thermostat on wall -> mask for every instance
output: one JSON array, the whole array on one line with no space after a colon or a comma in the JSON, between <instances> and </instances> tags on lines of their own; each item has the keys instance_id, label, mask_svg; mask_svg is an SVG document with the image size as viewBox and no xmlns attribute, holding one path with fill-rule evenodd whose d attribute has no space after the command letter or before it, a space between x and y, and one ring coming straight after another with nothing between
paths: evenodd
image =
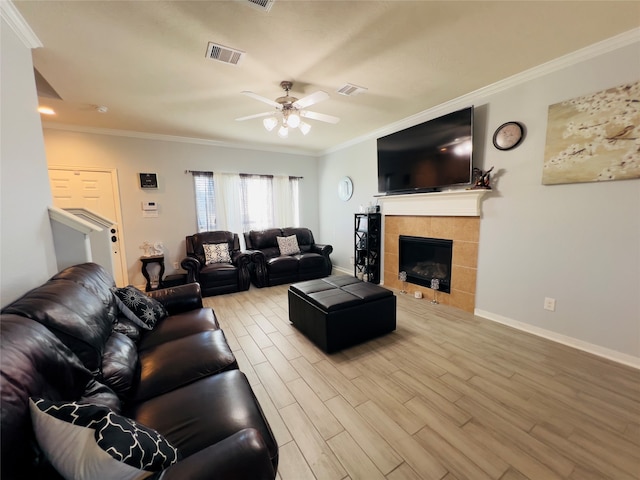
<instances>
[{"instance_id":1,"label":"thermostat on wall","mask_svg":"<svg viewBox=\"0 0 640 480\"><path fill-rule=\"evenodd\" d=\"M140 181L140 187L144 189L158 189L157 174L155 173L139 173Z\"/></svg>"},{"instance_id":2,"label":"thermostat on wall","mask_svg":"<svg viewBox=\"0 0 640 480\"><path fill-rule=\"evenodd\" d=\"M142 204L142 209L143 217L157 217L158 215L158 206L156 202L154 201L143 201Z\"/></svg>"}]
</instances>

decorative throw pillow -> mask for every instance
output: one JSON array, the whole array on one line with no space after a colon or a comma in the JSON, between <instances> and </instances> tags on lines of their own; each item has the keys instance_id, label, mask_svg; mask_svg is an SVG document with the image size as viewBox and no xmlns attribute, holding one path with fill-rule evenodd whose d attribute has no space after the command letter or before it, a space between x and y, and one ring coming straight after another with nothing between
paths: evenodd
<instances>
[{"instance_id":1,"label":"decorative throw pillow","mask_svg":"<svg viewBox=\"0 0 640 480\"><path fill-rule=\"evenodd\" d=\"M149 330L153 329L157 322L167 317L168 313L164 306L157 300L148 296L133 286L130 285L126 287L112 289L117 304L122 314L141 328Z\"/></svg>"},{"instance_id":2,"label":"decorative throw pillow","mask_svg":"<svg viewBox=\"0 0 640 480\"><path fill-rule=\"evenodd\" d=\"M176 463L178 459L178 452L169 442L156 431L115 413L105 406L70 402L53 402L39 398L30 398L30 409L35 435L40 447L53 466L64 478L77 480L90 479L112 480L143 479Z\"/></svg>"},{"instance_id":3,"label":"decorative throw pillow","mask_svg":"<svg viewBox=\"0 0 640 480\"><path fill-rule=\"evenodd\" d=\"M296 235L292 235L287 237L276 237L281 255L291 255L300 253L300 249L298 244Z\"/></svg>"},{"instance_id":4,"label":"decorative throw pillow","mask_svg":"<svg viewBox=\"0 0 640 480\"><path fill-rule=\"evenodd\" d=\"M205 253L206 265L217 263L231 263L231 259L227 243L219 243L217 244L203 244L203 248Z\"/></svg>"}]
</instances>

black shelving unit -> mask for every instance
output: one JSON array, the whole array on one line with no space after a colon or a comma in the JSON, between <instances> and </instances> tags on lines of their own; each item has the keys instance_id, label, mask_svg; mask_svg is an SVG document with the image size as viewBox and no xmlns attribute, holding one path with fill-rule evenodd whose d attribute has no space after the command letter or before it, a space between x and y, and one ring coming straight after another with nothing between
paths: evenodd
<instances>
[{"instance_id":1,"label":"black shelving unit","mask_svg":"<svg viewBox=\"0 0 640 480\"><path fill-rule=\"evenodd\" d=\"M363 280L378 284L380 283L380 264L381 226L381 213L356 213L354 221L354 276Z\"/></svg>"}]
</instances>

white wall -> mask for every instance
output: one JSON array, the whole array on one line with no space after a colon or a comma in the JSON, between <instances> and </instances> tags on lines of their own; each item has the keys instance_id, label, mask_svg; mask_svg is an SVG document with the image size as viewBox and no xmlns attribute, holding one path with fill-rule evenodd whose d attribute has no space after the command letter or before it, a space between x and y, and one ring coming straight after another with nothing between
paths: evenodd
<instances>
[{"instance_id":1,"label":"white wall","mask_svg":"<svg viewBox=\"0 0 640 480\"><path fill-rule=\"evenodd\" d=\"M361 204L365 208L371 203L375 203L374 195L377 194L377 168L375 164L376 152L376 141L359 143L351 147L340 150L331 155L329 159L321 159L319 168L320 200L320 233L323 239L333 246L334 250L331 256L334 268L347 272L353 272L353 267L350 262L350 258L354 255L353 236L354 222L354 214L358 212ZM338 196L338 186L340 179L348 175L353 181L353 195L349 201L341 201ZM371 161L372 157L375 161L372 167Z\"/></svg>"},{"instance_id":2,"label":"white wall","mask_svg":"<svg viewBox=\"0 0 640 480\"><path fill-rule=\"evenodd\" d=\"M30 46L13 29L7 21L4 9L0 26L0 102L1 106L0 179L0 231L2 235L0 247L0 302L3 306L45 281L56 272L56 262L47 208L51 203L51 194L48 179L40 119L37 110L37 99Z\"/></svg>"},{"instance_id":3,"label":"white wall","mask_svg":"<svg viewBox=\"0 0 640 480\"><path fill-rule=\"evenodd\" d=\"M165 249L165 274L174 273L173 264L185 257L184 237L196 233L195 203L192 174L185 174L185 170L196 170L302 176L301 201L301 225L311 229L317 242L321 244L325 239L320 235L318 217L317 162L315 157L291 154L229 148L200 144L75 132L45 128L44 135L48 164L58 166L113 168L117 169L123 220L122 232L124 237L129 283L136 285L144 285L139 258L143 253L140 247L144 241L163 242ZM157 173L159 188L155 190L140 189L139 172ZM159 216L155 218L143 218L141 207L142 201L156 201L159 207Z\"/></svg>"},{"instance_id":4,"label":"white wall","mask_svg":"<svg viewBox=\"0 0 640 480\"><path fill-rule=\"evenodd\" d=\"M516 80L512 79L452 101L425 114L420 122L474 103L475 109L474 163L484 169L495 166L494 191L483 198L476 303L476 314L522 328L627 363L640 365L640 180L545 186L541 184L548 106L563 100L640 79L640 45L636 31L634 44L614 47L598 46L591 55L581 52L551 66L547 65ZM325 155L320 162L320 203L333 211L320 210L320 231L334 239L334 259L338 268L352 269L348 262L352 249L352 233L346 231L359 204L371 201L376 193L376 140L371 138ZM496 127L508 120L519 120L527 126L527 136L521 147L501 153L493 148L491 138ZM337 199L337 181L343 174L352 176L355 187L355 199L342 205ZM543 309L544 296L557 299L555 313Z\"/></svg>"}]
</instances>

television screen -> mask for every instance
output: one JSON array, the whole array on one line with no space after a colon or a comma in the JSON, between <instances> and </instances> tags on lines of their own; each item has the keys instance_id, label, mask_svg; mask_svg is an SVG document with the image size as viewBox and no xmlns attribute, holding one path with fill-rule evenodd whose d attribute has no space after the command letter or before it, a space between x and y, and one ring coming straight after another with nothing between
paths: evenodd
<instances>
[{"instance_id":1,"label":"television screen","mask_svg":"<svg viewBox=\"0 0 640 480\"><path fill-rule=\"evenodd\" d=\"M377 139L378 165L378 192L383 193L405 193L425 191L437 191L440 187L468 184L472 181L472 146L473 106L460 110Z\"/></svg>"}]
</instances>

